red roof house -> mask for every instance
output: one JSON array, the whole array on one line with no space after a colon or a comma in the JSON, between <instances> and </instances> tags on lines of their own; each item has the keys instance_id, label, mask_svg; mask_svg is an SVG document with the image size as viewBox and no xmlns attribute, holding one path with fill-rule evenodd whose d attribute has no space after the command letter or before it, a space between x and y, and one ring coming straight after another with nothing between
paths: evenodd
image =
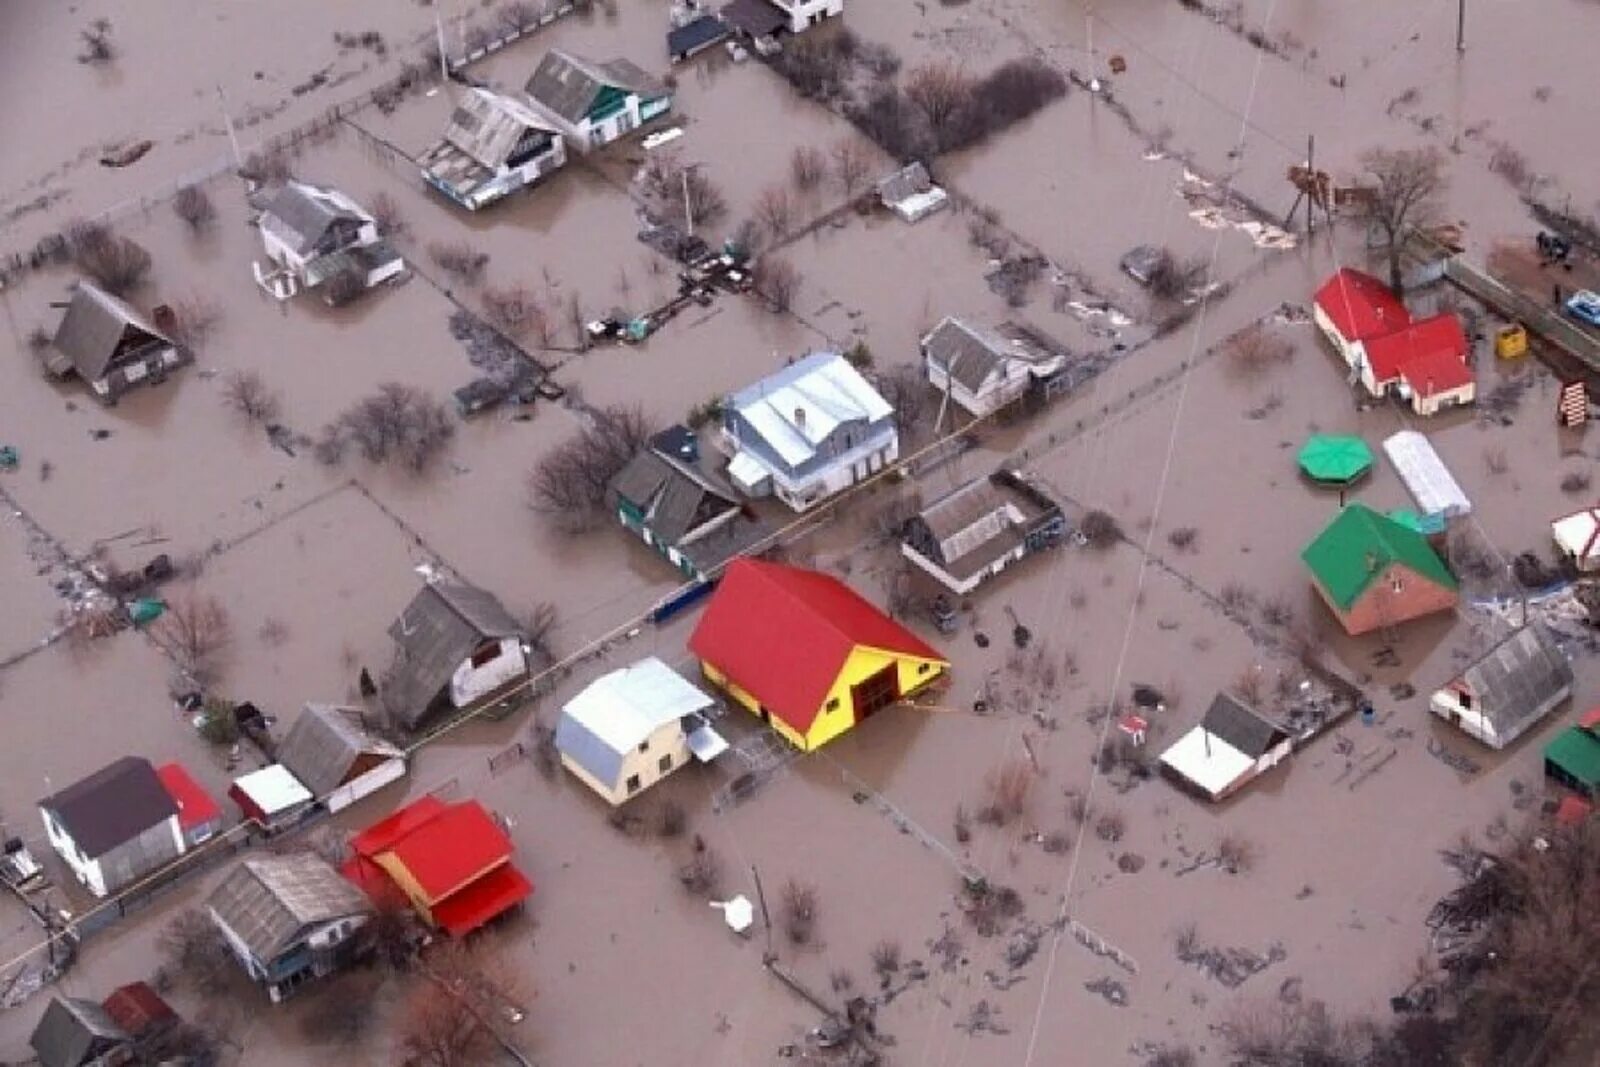
<instances>
[{"instance_id":1,"label":"red roof house","mask_svg":"<svg viewBox=\"0 0 1600 1067\"><path fill-rule=\"evenodd\" d=\"M103 1003L103 1008L116 1024L137 1041L177 1023L178 1017L170 1005L145 982L138 981L117 988Z\"/></svg>"},{"instance_id":2,"label":"red roof house","mask_svg":"<svg viewBox=\"0 0 1600 1067\"><path fill-rule=\"evenodd\" d=\"M221 807L187 771L180 763L172 762L157 768L156 773L162 785L175 804L180 828L188 845L192 847L210 838L223 827L223 813Z\"/></svg>"},{"instance_id":3,"label":"red roof house","mask_svg":"<svg viewBox=\"0 0 1600 1067\"><path fill-rule=\"evenodd\" d=\"M476 801L447 804L430 795L400 810L357 835L351 842L353 858L344 865L343 874L377 901L400 892L427 922L458 938L482 926L527 899L534 886L511 862L513 843L487 810Z\"/></svg>"},{"instance_id":4,"label":"red roof house","mask_svg":"<svg viewBox=\"0 0 1600 1067\"><path fill-rule=\"evenodd\" d=\"M940 653L891 619L837 578L813 571L752 559L739 559L730 564L688 644L708 678L801 749L812 750L884 707L893 704L942 676L950 664Z\"/></svg>"},{"instance_id":5,"label":"red roof house","mask_svg":"<svg viewBox=\"0 0 1600 1067\"><path fill-rule=\"evenodd\" d=\"M1392 391L1407 399L1418 414L1431 415L1445 407L1474 401L1476 380L1470 361L1470 345L1458 317L1449 312L1414 320L1400 301L1381 281L1360 271L1343 268L1316 292L1313 319L1348 365L1357 372L1371 396L1381 396Z\"/></svg>"}]
</instances>

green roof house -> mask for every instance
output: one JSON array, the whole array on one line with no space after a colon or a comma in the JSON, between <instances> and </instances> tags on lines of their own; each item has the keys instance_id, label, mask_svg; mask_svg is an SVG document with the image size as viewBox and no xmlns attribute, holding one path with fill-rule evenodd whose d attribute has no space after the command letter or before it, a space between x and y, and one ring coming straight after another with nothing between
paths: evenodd
<instances>
[{"instance_id":1,"label":"green roof house","mask_svg":"<svg viewBox=\"0 0 1600 1067\"><path fill-rule=\"evenodd\" d=\"M526 93L536 113L561 131L576 150L587 152L617 139L669 110L673 97L667 87L624 58L598 63L573 53L555 49L546 54L526 84Z\"/></svg>"},{"instance_id":2,"label":"green roof house","mask_svg":"<svg viewBox=\"0 0 1600 1067\"><path fill-rule=\"evenodd\" d=\"M1314 587L1348 633L1355 636L1456 607L1459 593L1457 581L1420 532L1358 503L1346 506L1302 552L1302 559L1311 571Z\"/></svg>"},{"instance_id":3,"label":"green roof house","mask_svg":"<svg viewBox=\"0 0 1600 1067\"><path fill-rule=\"evenodd\" d=\"M1585 714L1578 722L1556 737L1546 748L1544 754L1545 772L1547 776L1591 800L1600 799L1600 707Z\"/></svg>"}]
</instances>

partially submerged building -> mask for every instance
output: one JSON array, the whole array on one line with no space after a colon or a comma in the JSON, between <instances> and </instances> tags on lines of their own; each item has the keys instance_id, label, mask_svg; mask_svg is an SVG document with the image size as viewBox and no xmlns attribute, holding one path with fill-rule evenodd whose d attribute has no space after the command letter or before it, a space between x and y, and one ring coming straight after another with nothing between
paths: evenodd
<instances>
[{"instance_id":1,"label":"partially submerged building","mask_svg":"<svg viewBox=\"0 0 1600 1067\"><path fill-rule=\"evenodd\" d=\"M1438 716L1492 748L1500 749L1514 741L1571 696L1574 677L1571 665L1542 624L1532 622L1514 631L1457 677L1432 695L1429 708Z\"/></svg>"},{"instance_id":2,"label":"partially submerged building","mask_svg":"<svg viewBox=\"0 0 1600 1067\"><path fill-rule=\"evenodd\" d=\"M172 762L157 768L156 773L177 808L178 822L187 847L199 845L221 831L224 821L221 806L189 773L180 763Z\"/></svg>"},{"instance_id":3,"label":"partially submerged building","mask_svg":"<svg viewBox=\"0 0 1600 1067\"><path fill-rule=\"evenodd\" d=\"M239 808L243 817L252 821L265 833L275 833L294 825L309 812L314 800L310 791L281 764L275 763L237 777L229 789L228 796Z\"/></svg>"},{"instance_id":4,"label":"partially submerged building","mask_svg":"<svg viewBox=\"0 0 1600 1067\"><path fill-rule=\"evenodd\" d=\"M358 834L351 841L352 858L342 868L345 877L376 901L401 901L410 904L426 923L456 938L468 934L520 905L532 893L533 885L512 862L513 845L505 831L482 805L473 800L449 804L429 795L401 809Z\"/></svg>"},{"instance_id":5,"label":"partially submerged building","mask_svg":"<svg viewBox=\"0 0 1600 1067\"><path fill-rule=\"evenodd\" d=\"M55 995L51 999L30 1037L29 1042L39 1067L119 1067L136 1062L131 1036L113 1020L101 1005L91 1000Z\"/></svg>"},{"instance_id":6,"label":"partially submerged building","mask_svg":"<svg viewBox=\"0 0 1600 1067\"><path fill-rule=\"evenodd\" d=\"M1549 743L1544 752L1545 775L1591 801L1600 800L1600 707L1586 713Z\"/></svg>"},{"instance_id":7,"label":"partially submerged building","mask_svg":"<svg viewBox=\"0 0 1600 1067\"><path fill-rule=\"evenodd\" d=\"M680 63L725 41L732 33L732 28L714 13L702 12L686 18L681 24L673 26L668 32L666 40L669 58L672 63Z\"/></svg>"},{"instance_id":8,"label":"partially submerged building","mask_svg":"<svg viewBox=\"0 0 1600 1067\"><path fill-rule=\"evenodd\" d=\"M1283 761L1292 751L1293 739L1287 730L1226 693L1218 693L1200 723L1180 738L1161 755L1160 761L1163 772L1186 788L1213 801L1219 801L1237 792L1252 780Z\"/></svg>"},{"instance_id":9,"label":"partially submerged building","mask_svg":"<svg viewBox=\"0 0 1600 1067\"><path fill-rule=\"evenodd\" d=\"M1004 470L968 482L925 507L907 522L901 541L901 554L954 594L964 595L1026 556L1058 545L1066 533L1066 520L1061 508L1037 483L1020 472Z\"/></svg>"},{"instance_id":10,"label":"partially submerged building","mask_svg":"<svg viewBox=\"0 0 1600 1067\"><path fill-rule=\"evenodd\" d=\"M880 202L905 222L915 223L947 206L949 201L948 194L934 183L925 165L920 162L913 162L878 182L876 188Z\"/></svg>"},{"instance_id":11,"label":"partially submerged building","mask_svg":"<svg viewBox=\"0 0 1600 1067\"><path fill-rule=\"evenodd\" d=\"M1561 553L1568 559L1577 570L1585 572L1600 570L1600 506L1587 508L1555 520L1551 525L1553 539Z\"/></svg>"},{"instance_id":12,"label":"partially submerged building","mask_svg":"<svg viewBox=\"0 0 1600 1067\"><path fill-rule=\"evenodd\" d=\"M716 702L656 657L649 657L596 679L563 706L556 728L555 742L565 767L613 806L623 803L694 760L709 762L728 748L706 718Z\"/></svg>"},{"instance_id":13,"label":"partially submerged building","mask_svg":"<svg viewBox=\"0 0 1600 1067\"><path fill-rule=\"evenodd\" d=\"M950 663L939 653L832 575L743 557L730 564L691 637L688 648L700 660L705 677L795 746L810 752L887 707L897 704L942 678Z\"/></svg>"},{"instance_id":14,"label":"partially submerged building","mask_svg":"<svg viewBox=\"0 0 1600 1067\"><path fill-rule=\"evenodd\" d=\"M102 1006L109 1017L137 1043L147 1044L179 1023L180 1019L174 1010L146 981L136 981L118 987L104 1001Z\"/></svg>"},{"instance_id":15,"label":"partially submerged building","mask_svg":"<svg viewBox=\"0 0 1600 1067\"><path fill-rule=\"evenodd\" d=\"M525 87L533 109L568 138L574 148L585 153L618 139L671 109L672 97L667 87L624 58L598 63L564 50L553 49L543 57Z\"/></svg>"},{"instance_id":16,"label":"partially submerged building","mask_svg":"<svg viewBox=\"0 0 1600 1067\"><path fill-rule=\"evenodd\" d=\"M798 34L813 26L822 23L825 19L842 15L844 8L844 0L766 0L781 11L787 19L786 27L791 33Z\"/></svg>"},{"instance_id":17,"label":"partially submerged building","mask_svg":"<svg viewBox=\"0 0 1600 1067\"><path fill-rule=\"evenodd\" d=\"M1471 514L1471 502L1426 437L1415 430L1402 430L1385 439L1383 448L1416 502L1423 517L1435 516L1450 519Z\"/></svg>"},{"instance_id":18,"label":"partially submerged building","mask_svg":"<svg viewBox=\"0 0 1600 1067\"><path fill-rule=\"evenodd\" d=\"M253 980L265 987L274 1004L311 980L333 973L351 960L356 946L355 935L374 913L371 901L322 858L310 852L261 856L243 860L207 898L208 913L241 965Z\"/></svg>"},{"instance_id":19,"label":"partially submerged building","mask_svg":"<svg viewBox=\"0 0 1600 1067\"><path fill-rule=\"evenodd\" d=\"M424 181L454 202L474 211L542 179L566 164L566 145L560 131L519 98L480 87L470 87L461 94L441 140L418 159Z\"/></svg>"},{"instance_id":20,"label":"partially submerged building","mask_svg":"<svg viewBox=\"0 0 1600 1067\"><path fill-rule=\"evenodd\" d=\"M1414 320L1400 299L1375 277L1350 268L1342 268L1319 289L1314 297L1313 317L1320 330L1371 396L1395 395L1407 402L1418 415L1431 415L1453 406L1470 403L1475 399L1476 381L1469 344L1458 316L1448 312Z\"/></svg>"},{"instance_id":21,"label":"partially submerged building","mask_svg":"<svg viewBox=\"0 0 1600 1067\"><path fill-rule=\"evenodd\" d=\"M931 385L974 417L985 417L1033 393L1046 394L1065 370L1066 354L1049 351L1016 329L992 329L949 315L922 339L920 347L926 376Z\"/></svg>"},{"instance_id":22,"label":"partially submerged building","mask_svg":"<svg viewBox=\"0 0 1600 1067\"><path fill-rule=\"evenodd\" d=\"M81 884L96 897L104 897L137 881L183 854L188 847L179 820L178 807L148 760L127 755L38 803L49 841Z\"/></svg>"},{"instance_id":23,"label":"partially submerged building","mask_svg":"<svg viewBox=\"0 0 1600 1067\"><path fill-rule=\"evenodd\" d=\"M45 368L55 379L76 375L99 401L110 406L135 386L160 384L169 372L192 362L193 355L124 301L83 279L74 284L64 316L44 357Z\"/></svg>"},{"instance_id":24,"label":"partially submerged building","mask_svg":"<svg viewBox=\"0 0 1600 1067\"><path fill-rule=\"evenodd\" d=\"M406 769L404 752L375 734L364 724L362 710L326 704L308 703L278 748L278 759L329 812L336 812L404 776Z\"/></svg>"},{"instance_id":25,"label":"partially submerged building","mask_svg":"<svg viewBox=\"0 0 1600 1067\"><path fill-rule=\"evenodd\" d=\"M664 446L660 434L613 478L607 492L619 522L668 560L687 579L703 581L723 563L758 543L769 531L736 496L733 490L701 467L696 449L692 459Z\"/></svg>"},{"instance_id":26,"label":"partially submerged building","mask_svg":"<svg viewBox=\"0 0 1600 1067\"><path fill-rule=\"evenodd\" d=\"M504 699L526 680L529 668L522 627L491 593L465 584L440 580L427 582L387 631L396 648L394 662L380 683L380 697L387 712L400 724L412 730L439 712L466 709Z\"/></svg>"},{"instance_id":27,"label":"partially submerged building","mask_svg":"<svg viewBox=\"0 0 1600 1067\"><path fill-rule=\"evenodd\" d=\"M405 266L400 256L381 238L375 218L346 194L334 189L290 180L271 198L257 220L267 264L253 262L256 280L267 293L282 301L302 291L333 284L330 293L344 298L398 276Z\"/></svg>"},{"instance_id":28,"label":"partially submerged building","mask_svg":"<svg viewBox=\"0 0 1600 1067\"><path fill-rule=\"evenodd\" d=\"M721 440L731 459L727 473L740 491L751 498L772 495L799 512L872 476L899 457L899 438L892 407L841 354L823 351L810 354L729 397L724 405Z\"/></svg>"},{"instance_id":29,"label":"partially submerged building","mask_svg":"<svg viewBox=\"0 0 1600 1067\"><path fill-rule=\"evenodd\" d=\"M1311 573L1315 589L1349 635L1357 635L1394 626L1433 613L1453 610L1459 598L1459 584L1421 532L1357 502L1342 509L1322 532L1302 551L1302 558Z\"/></svg>"}]
</instances>

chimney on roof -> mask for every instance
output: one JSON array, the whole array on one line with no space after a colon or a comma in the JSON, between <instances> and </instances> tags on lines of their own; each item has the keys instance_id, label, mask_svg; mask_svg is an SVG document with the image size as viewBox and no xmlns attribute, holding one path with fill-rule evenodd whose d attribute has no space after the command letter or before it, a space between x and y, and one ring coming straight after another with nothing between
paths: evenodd
<instances>
[{"instance_id":1,"label":"chimney on roof","mask_svg":"<svg viewBox=\"0 0 1600 1067\"><path fill-rule=\"evenodd\" d=\"M803 428L806 421L805 412L802 407L796 407L794 411L794 421L796 425Z\"/></svg>"},{"instance_id":2,"label":"chimney on roof","mask_svg":"<svg viewBox=\"0 0 1600 1067\"><path fill-rule=\"evenodd\" d=\"M1375 553L1368 551L1365 557L1365 563L1366 569L1369 574L1377 572L1378 566L1378 560Z\"/></svg>"}]
</instances>

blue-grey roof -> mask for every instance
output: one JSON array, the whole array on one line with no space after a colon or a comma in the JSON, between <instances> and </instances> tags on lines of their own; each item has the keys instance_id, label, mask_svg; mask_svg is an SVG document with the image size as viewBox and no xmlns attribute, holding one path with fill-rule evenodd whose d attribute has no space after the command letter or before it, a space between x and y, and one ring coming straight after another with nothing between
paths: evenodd
<instances>
[{"instance_id":1,"label":"blue-grey roof","mask_svg":"<svg viewBox=\"0 0 1600 1067\"><path fill-rule=\"evenodd\" d=\"M706 14L695 20L670 31L667 36L668 51L671 56L684 55L717 42L727 37L730 32L729 28L714 15Z\"/></svg>"}]
</instances>

